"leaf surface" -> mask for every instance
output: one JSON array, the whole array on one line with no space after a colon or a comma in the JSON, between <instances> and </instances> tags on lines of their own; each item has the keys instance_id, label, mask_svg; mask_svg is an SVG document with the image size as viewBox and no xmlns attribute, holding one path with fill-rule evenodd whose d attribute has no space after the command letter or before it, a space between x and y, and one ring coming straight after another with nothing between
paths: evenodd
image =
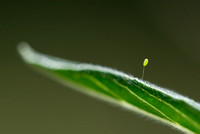
<instances>
[{"instance_id":1,"label":"leaf surface","mask_svg":"<svg viewBox=\"0 0 200 134\"><path fill-rule=\"evenodd\" d=\"M96 65L83 63L74 62L67 60L39 53L31 48L28 44L24 42L18 46L18 51L24 61L36 69L57 81L68 86L70 86L77 90L88 94L94 97L119 105L132 111L134 111L152 118L174 127L186 133L200 133L200 104L190 99L172 91L154 85L147 82L113 69Z\"/></svg>"}]
</instances>

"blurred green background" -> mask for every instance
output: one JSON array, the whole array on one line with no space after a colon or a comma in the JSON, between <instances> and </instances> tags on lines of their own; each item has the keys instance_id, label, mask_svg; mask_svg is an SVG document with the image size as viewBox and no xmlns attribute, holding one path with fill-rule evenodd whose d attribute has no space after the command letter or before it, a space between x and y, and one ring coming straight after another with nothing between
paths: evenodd
<instances>
[{"instance_id":1,"label":"blurred green background","mask_svg":"<svg viewBox=\"0 0 200 134\"><path fill-rule=\"evenodd\" d=\"M200 3L197 1L147 1L140 0L136 1L78 1L77 0L64 2L54 1L36 1L31 3L27 1L5 2L0 4L0 113L0 133L3 134L135 134L161 134L177 134L179 133L167 127L139 115L84 95L69 88L64 87L49 79L41 75L36 73L22 63L16 51L16 46L21 41L27 41L32 47L41 52L76 61L98 64L118 69L135 76L141 78L143 60L147 57L150 61L145 73L145 80L172 89L197 101L200 101L199 95L200 69L200 44Z\"/></svg>"}]
</instances>

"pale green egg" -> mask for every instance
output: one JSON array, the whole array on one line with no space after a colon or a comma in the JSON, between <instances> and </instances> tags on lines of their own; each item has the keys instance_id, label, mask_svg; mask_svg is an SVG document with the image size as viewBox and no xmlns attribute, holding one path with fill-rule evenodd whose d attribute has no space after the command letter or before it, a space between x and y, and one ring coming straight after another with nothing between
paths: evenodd
<instances>
[{"instance_id":1,"label":"pale green egg","mask_svg":"<svg viewBox=\"0 0 200 134\"><path fill-rule=\"evenodd\" d=\"M148 62L148 59L145 59L143 65L143 66L147 66Z\"/></svg>"}]
</instances>

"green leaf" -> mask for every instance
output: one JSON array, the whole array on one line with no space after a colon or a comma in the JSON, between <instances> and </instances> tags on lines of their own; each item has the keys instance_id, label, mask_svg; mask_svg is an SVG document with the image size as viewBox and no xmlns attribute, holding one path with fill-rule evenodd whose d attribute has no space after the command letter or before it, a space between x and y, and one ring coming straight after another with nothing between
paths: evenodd
<instances>
[{"instance_id":1,"label":"green leaf","mask_svg":"<svg viewBox=\"0 0 200 134\"><path fill-rule=\"evenodd\" d=\"M119 105L132 111L134 111L152 118L174 127L184 132L189 133L200 133L200 104L190 99L179 94L163 88L154 85L147 82L113 69L96 65L74 62L50 56L38 53L34 50L26 43L21 43L18 48L19 53L25 62L38 70L43 73L60 82L77 90L88 94L94 97Z\"/></svg>"}]
</instances>

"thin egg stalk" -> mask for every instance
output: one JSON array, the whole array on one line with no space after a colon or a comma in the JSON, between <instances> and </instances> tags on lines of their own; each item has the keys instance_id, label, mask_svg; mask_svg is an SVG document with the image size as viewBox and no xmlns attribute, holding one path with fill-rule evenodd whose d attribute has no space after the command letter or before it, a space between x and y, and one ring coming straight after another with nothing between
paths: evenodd
<instances>
[{"instance_id":1,"label":"thin egg stalk","mask_svg":"<svg viewBox=\"0 0 200 134\"><path fill-rule=\"evenodd\" d=\"M144 76L145 66L147 66L148 62L149 62L147 58L146 58L143 63L143 68L142 79L143 81Z\"/></svg>"}]
</instances>

